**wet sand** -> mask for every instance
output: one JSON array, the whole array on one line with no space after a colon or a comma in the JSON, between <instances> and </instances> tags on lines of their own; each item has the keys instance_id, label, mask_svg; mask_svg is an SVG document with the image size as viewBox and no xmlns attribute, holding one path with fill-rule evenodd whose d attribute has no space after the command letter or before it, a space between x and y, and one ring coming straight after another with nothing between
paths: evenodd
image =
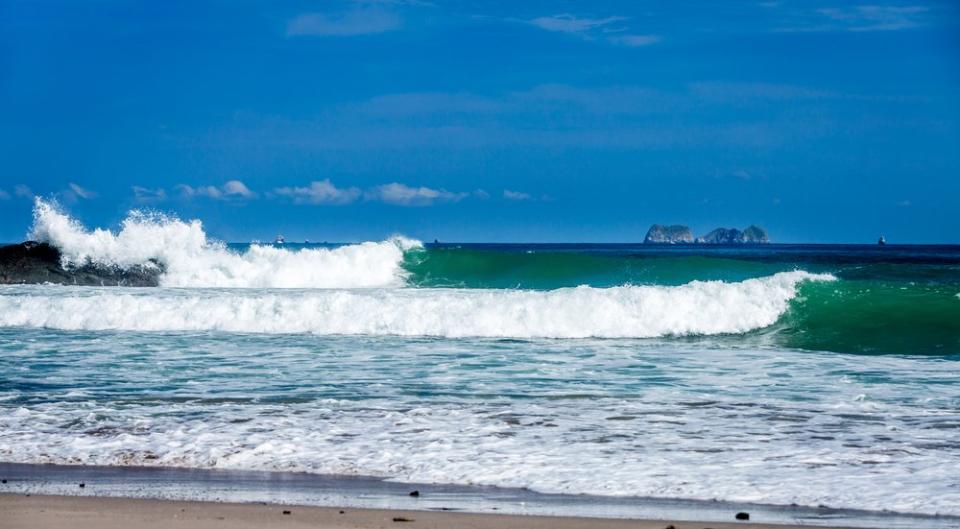
<instances>
[{"instance_id":1,"label":"wet sand","mask_svg":"<svg viewBox=\"0 0 960 529\"><path fill-rule=\"evenodd\" d=\"M555 529L570 527L698 528L749 527L839 527L905 529L960 529L960 518L898 513L682 499L546 494L520 489L460 485L397 483L373 477L277 472L151 467L110 467L0 463L0 529L11 527L165 527L296 527L304 523L313 527L548 527ZM750 513L750 522L735 519L738 512ZM397 516L415 522L392 521Z\"/></svg>"},{"instance_id":2,"label":"wet sand","mask_svg":"<svg viewBox=\"0 0 960 529\"><path fill-rule=\"evenodd\" d=\"M760 524L741 522L723 523L538 516L397 510L318 507L265 504L243 504L120 498L0 494L0 529L180 529L311 528L377 529L384 528L413 529L417 528L486 529L565 529L582 528L605 529L664 529L671 526L677 529L730 529L735 527L757 529L789 529L803 526Z\"/></svg>"}]
</instances>

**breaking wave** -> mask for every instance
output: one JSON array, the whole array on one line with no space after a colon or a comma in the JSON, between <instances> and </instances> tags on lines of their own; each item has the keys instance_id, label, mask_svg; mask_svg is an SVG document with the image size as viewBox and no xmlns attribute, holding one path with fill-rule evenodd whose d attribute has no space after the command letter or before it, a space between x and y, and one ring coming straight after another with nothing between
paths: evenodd
<instances>
[{"instance_id":1,"label":"breaking wave","mask_svg":"<svg viewBox=\"0 0 960 529\"><path fill-rule=\"evenodd\" d=\"M186 221L156 213L131 212L116 232L98 228L90 231L58 209L54 204L38 199L34 209L34 222L28 237L33 240L49 243L61 250L63 267L74 267L92 264L125 269L136 265L158 266L163 269L159 285L171 287L290 288L352 288L398 286L403 284L407 274L402 267L405 251L422 246L418 241L397 237L380 242L368 242L335 248L308 248L294 251L269 245L252 245L244 252L231 251L223 243L208 239L199 220Z\"/></svg>"},{"instance_id":2,"label":"breaking wave","mask_svg":"<svg viewBox=\"0 0 960 529\"><path fill-rule=\"evenodd\" d=\"M50 291L49 287L19 287L0 296L0 325L75 330L184 331L217 331L263 333L312 333L320 335L374 335L535 338L634 338L744 333L774 324L788 309L800 282L833 280L833 276L794 271L732 283L717 281L695 281L679 286L625 286L609 288L578 287L543 291L522 290L385 288L357 290L259 290L79 289Z\"/></svg>"}]
</instances>

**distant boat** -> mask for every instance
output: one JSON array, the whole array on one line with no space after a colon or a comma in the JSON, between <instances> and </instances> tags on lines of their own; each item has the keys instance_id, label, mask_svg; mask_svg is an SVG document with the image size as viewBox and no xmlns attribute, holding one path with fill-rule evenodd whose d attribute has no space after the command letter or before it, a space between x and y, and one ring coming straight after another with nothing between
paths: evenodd
<instances>
[{"instance_id":1,"label":"distant boat","mask_svg":"<svg viewBox=\"0 0 960 529\"><path fill-rule=\"evenodd\" d=\"M886 245L886 241L884 236L881 235L878 241L877 242L878 245Z\"/></svg>"},{"instance_id":2,"label":"distant boat","mask_svg":"<svg viewBox=\"0 0 960 529\"><path fill-rule=\"evenodd\" d=\"M277 236L275 239L274 244L284 244L285 242L285 240L283 236L281 235L277 235Z\"/></svg>"}]
</instances>

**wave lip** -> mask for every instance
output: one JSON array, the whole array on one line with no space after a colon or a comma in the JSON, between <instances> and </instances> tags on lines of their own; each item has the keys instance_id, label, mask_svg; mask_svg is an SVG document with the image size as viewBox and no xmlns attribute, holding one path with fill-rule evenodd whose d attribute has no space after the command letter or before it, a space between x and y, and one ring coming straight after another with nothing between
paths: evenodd
<instances>
[{"instance_id":1,"label":"wave lip","mask_svg":"<svg viewBox=\"0 0 960 529\"><path fill-rule=\"evenodd\" d=\"M365 288L403 285L407 274L402 267L404 252L422 246L419 241L398 237L379 242L367 242L330 249L324 248L293 250L266 245L253 245L244 253L233 252L220 242L210 240L198 220L186 222L169 216L134 211L124 220L118 233L98 228L90 231L62 212L53 204L37 198L34 210L34 223L29 234L30 239L50 244L60 250L63 268L75 268L90 265L124 269L141 266L162 268L159 286L176 287L280 288Z\"/></svg>"},{"instance_id":2,"label":"wave lip","mask_svg":"<svg viewBox=\"0 0 960 529\"><path fill-rule=\"evenodd\" d=\"M93 289L51 292L40 286L0 295L0 326L42 327L68 330L215 331L283 334L288 333L311 333L321 335L383 335L511 338L637 338L744 333L774 324L788 308L800 282L834 280L833 276L794 271L740 282L696 281L680 286L625 286L609 288L578 287L544 291L467 289L415 289L397 288L276 291L208 290L147 290L127 292Z\"/></svg>"}]
</instances>

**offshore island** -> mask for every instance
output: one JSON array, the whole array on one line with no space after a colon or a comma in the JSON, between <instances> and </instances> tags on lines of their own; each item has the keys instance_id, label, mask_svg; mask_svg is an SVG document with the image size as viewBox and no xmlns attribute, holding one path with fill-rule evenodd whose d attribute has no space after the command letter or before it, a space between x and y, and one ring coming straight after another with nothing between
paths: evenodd
<instances>
[{"instance_id":1,"label":"offshore island","mask_svg":"<svg viewBox=\"0 0 960 529\"><path fill-rule=\"evenodd\" d=\"M766 244L771 242L765 229L755 225L750 226L741 231L735 228L717 228L702 236L694 238L692 231L687 225L666 225L654 224L649 229L644 240L644 244Z\"/></svg>"}]
</instances>

